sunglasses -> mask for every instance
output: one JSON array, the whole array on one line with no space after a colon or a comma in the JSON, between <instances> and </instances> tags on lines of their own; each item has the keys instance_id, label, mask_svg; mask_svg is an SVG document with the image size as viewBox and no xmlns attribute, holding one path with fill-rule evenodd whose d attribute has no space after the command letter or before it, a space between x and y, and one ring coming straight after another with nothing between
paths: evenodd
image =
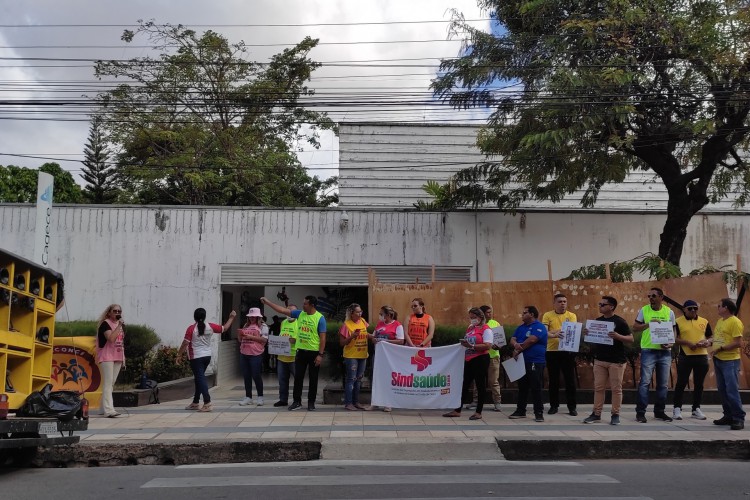
<instances>
[{"instance_id":1,"label":"sunglasses","mask_svg":"<svg viewBox=\"0 0 750 500\"><path fill-rule=\"evenodd\" d=\"M115 313L120 313L123 311L118 309L114 309L110 312Z\"/></svg>"},{"instance_id":2,"label":"sunglasses","mask_svg":"<svg viewBox=\"0 0 750 500\"><path fill-rule=\"evenodd\" d=\"M698 309L698 307L688 307L684 309L687 309L685 310L692 311L697 311Z\"/></svg>"},{"instance_id":3,"label":"sunglasses","mask_svg":"<svg viewBox=\"0 0 750 500\"><path fill-rule=\"evenodd\" d=\"M656 294L648 294L647 297L650 298L655 298L659 296Z\"/></svg>"},{"instance_id":4,"label":"sunglasses","mask_svg":"<svg viewBox=\"0 0 750 500\"><path fill-rule=\"evenodd\" d=\"M606 303L599 303L598 306L600 307L609 306L612 304Z\"/></svg>"}]
</instances>

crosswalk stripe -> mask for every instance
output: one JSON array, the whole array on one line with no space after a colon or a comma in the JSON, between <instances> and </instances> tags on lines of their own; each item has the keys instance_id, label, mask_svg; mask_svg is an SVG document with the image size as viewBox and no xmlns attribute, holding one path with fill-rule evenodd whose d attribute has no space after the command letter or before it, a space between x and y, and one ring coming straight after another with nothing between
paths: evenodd
<instances>
[{"instance_id":1,"label":"crosswalk stripe","mask_svg":"<svg viewBox=\"0 0 750 500\"><path fill-rule=\"evenodd\" d=\"M269 463L257 462L214 464L194 464L177 466L178 469L206 469L229 468L289 468L339 466L366 466L389 467L410 467L414 466L425 467L463 466L521 467L527 465L542 466L581 467L582 463L574 462L539 461L521 461L491 460L446 460L442 461L414 460L324 460Z\"/></svg>"},{"instance_id":2,"label":"crosswalk stripe","mask_svg":"<svg viewBox=\"0 0 750 500\"><path fill-rule=\"evenodd\" d=\"M405 475L397 476L389 475L370 474L366 475L306 476L238 476L216 477L160 478L155 478L140 487L145 488L183 488L237 486L287 486L291 483L309 486L327 486L376 485L425 484L429 485L440 484L541 484L545 483L570 484L580 483L587 484L606 484L619 483L619 481L606 475L594 474L578 474L574 475L556 474L508 474L464 475Z\"/></svg>"}]
</instances>

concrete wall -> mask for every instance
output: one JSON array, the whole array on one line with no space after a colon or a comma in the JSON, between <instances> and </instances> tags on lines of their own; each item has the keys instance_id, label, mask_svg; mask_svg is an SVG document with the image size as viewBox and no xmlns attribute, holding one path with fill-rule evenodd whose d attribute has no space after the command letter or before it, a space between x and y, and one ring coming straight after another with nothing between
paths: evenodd
<instances>
[{"instance_id":1,"label":"concrete wall","mask_svg":"<svg viewBox=\"0 0 750 500\"><path fill-rule=\"evenodd\" d=\"M151 324L166 343L178 344L196 306L206 308L210 318L220 319L220 263L402 265L454 265L475 267L474 277L480 281L489 281L489 263L494 265L494 280L547 280L547 259L552 259L553 277L559 280L576 267L609 261L629 259L656 248L665 217L662 213L528 212L524 215L510 216L495 212L430 213L347 209L350 221L344 230L340 224L340 210L272 210L194 207L137 207L59 206L54 208L50 267L64 274L67 302L57 319L94 319L111 301L122 304L127 322ZM744 262L750 263L746 242L750 239L750 218L746 215L704 215L695 218L690 227L682 264L685 271L705 265L735 264L735 255L744 251ZM34 210L33 205L0 205L1 248L28 257L33 250Z\"/></svg>"}]
</instances>

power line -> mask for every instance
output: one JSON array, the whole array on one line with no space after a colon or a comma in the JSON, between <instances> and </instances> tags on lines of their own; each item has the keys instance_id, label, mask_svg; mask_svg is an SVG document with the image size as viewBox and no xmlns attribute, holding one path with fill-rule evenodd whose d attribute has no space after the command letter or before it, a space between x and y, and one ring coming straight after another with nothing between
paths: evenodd
<instances>
[{"instance_id":1,"label":"power line","mask_svg":"<svg viewBox=\"0 0 750 500\"><path fill-rule=\"evenodd\" d=\"M436 24L445 24L452 23L453 20L418 20L396 21L383 21L324 23L310 23L246 24L180 24L185 28L267 28L290 27L345 26L385 25ZM100 28L105 27L126 28L139 27L139 24L0 24L0 28ZM463 22L479 22L492 21L492 18L480 18L476 19L467 19Z\"/></svg>"}]
</instances>

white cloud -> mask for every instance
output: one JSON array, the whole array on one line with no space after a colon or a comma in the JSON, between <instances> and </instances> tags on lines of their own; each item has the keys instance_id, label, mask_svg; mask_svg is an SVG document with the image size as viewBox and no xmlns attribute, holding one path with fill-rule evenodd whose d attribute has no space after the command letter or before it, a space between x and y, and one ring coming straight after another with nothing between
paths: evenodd
<instances>
[{"instance_id":1,"label":"white cloud","mask_svg":"<svg viewBox=\"0 0 750 500\"><path fill-rule=\"evenodd\" d=\"M101 58L128 58L149 54L148 49L133 49L120 42L121 26L100 26L107 24L134 24L137 19L154 19L158 22L210 25L233 41L243 40L249 44L296 43L307 35L319 38L322 44L311 53L317 61L371 61L376 67L335 66L319 68L311 85L318 91L317 101L327 97L357 101L359 105L331 110L333 118L354 121L386 120L425 121L462 118L449 109L436 110L431 106L366 106L361 102L382 101L388 96L417 102L429 100L428 86L435 73L438 58L458 55L459 42L434 42L387 44L325 44L335 42L442 40L447 39L447 23L322 25L328 23L350 23L449 20L449 8L456 8L471 19L484 17L473 0L381 0L369 2L354 2L346 0L217 1L191 0L177 2L134 0L128 2L76 0L58 2L50 1L5 2L0 7L0 17L7 24L91 24L99 27L73 27L5 28L0 35L0 47L15 47L50 45L50 49L0 48L0 57ZM88 122L47 120L43 121L6 120L11 114L8 106L0 105L0 163L37 167L46 160L15 158L5 154L12 153L80 159L88 130ZM1 61L0 102L12 99L57 99L81 96L50 92L50 81L95 82L92 67L70 67L84 63L25 61ZM312 173L327 177L336 172L315 167L337 164L337 142L331 134L324 134L320 150L299 155ZM252 47L251 58L263 61L284 47ZM62 116L61 109L39 114L39 108L23 107L21 117ZM73 171L80 170L80 163L60 161L64 167ZM263 25L255 27L219 27L226 24ZM93 46L89 48L65 49L66 45ZM269 24L314 25L268 27ZM41 65L67 65L63 68L37 67ZM114 45L123 47L115 49L93 48ZM144 45L142 39L130 45ZM196 27L196 31L204 31L207 27ZM397 61L393 59L416 59L412 61Z\"/></svg>"}]
</instances>

